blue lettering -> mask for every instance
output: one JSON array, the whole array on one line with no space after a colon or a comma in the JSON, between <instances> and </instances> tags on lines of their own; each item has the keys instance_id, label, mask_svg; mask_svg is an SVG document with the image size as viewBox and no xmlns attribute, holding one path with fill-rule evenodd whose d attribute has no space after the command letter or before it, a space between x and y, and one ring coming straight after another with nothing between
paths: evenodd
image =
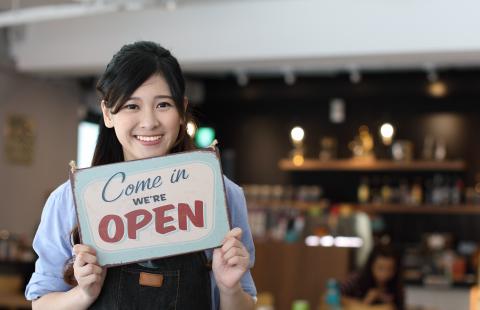
<instances>
[{"instance_id":1,"label":"blue lettering","mask_svg":"<svg viewBox=\"0 0 480 310\"><path fill-rule=\"evenodd\" d=\"M125 190L125 194L126 196L130 196L134 191L135 188L134 185L130 184L128 185L127 186Z\"/></svg>"},{"instance_id":2,"label":"blue lettering","mask_svg":"<svg viewBox=\"0 0 480 310\"><path fill-rule=\"evenodd\" d=\"M134 198L133 201L135 205L136 206L140 204L140 205L143 204L143 198Z\"/></svg>"},{"instance_id":3,"label":"blue lettering","mask_svg":"<svg viewBox=\"0 0 480 310\"><path fill-rule=\"evenodd\" d=\"M150 190L161 186L162 182L161 176L156 176L153 180L149 178L142 180L140 180L133 184L129 184L123 187L123 188L118 195L111 199L107 195L108 188L113 179L118 176L121 178L120 183L124 183L127 175L123 172L117 172L107 181L102 191L102 199L106 202L112 202L118 200L123 195L128 196L142 192L146 190ZM133 199L135 205L146 203L151 203L150 199L140 198L142 199ZM164 198L161 199L164 200Z\"/></svg>"},{"instance_id":4,"label":"blue lettering","mask_svg":"<svg viewBox=\"0 0 480 310\"><path fill-rule=\"evenodd\" d=\"M106 190L111 181L118 175L122 176L121 177L121 182L122 184L125 180L125 173L123 172L119 172L115 174L107 181L102 191L102 199L106 202L112 202L120 198L123 193L123 190L120 192L116 198L109 200L106 197Z\"/></svg>"}]
</instances>

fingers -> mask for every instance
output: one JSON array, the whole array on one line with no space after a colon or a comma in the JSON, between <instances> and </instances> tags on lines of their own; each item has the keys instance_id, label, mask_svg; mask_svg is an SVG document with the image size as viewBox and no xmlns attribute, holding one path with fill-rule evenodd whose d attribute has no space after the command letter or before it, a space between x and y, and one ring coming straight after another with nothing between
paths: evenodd
<instances>
[{"instance_id":1,"label":"fingers","mask_svg":"<svg viewBox=\"0 0 480 310\"><path fill-rule=\"evenodd\" d=\"M244 266L248 266L249 260L249 254L245 247L241 241L242 230L238 227L231 230L226 236L223 244L221 248L221 257L225 263L231 266L240 265Z\"/></svg>"},{"instance_id":2,"label":"fingers","mask_svg":"<svg viewBox=\"0 0 480 310\"><path fill-rule=\"evenodd\" d=\"M74 245L73 250L75 257L74 262L74 266L76 265L78 266L82 266L88 263L96 263L96 253L95 249L83 244L78 244Z\"/></svg>"},{"instance_id":3,"label":"fingers","mask_svg":"<svg viewBox=\"0 0 480 310\"><path fill-rule=\"evenodd\" d=\"M93 264L88 264L86 265L78 268L76 273L75 274L76 276L81 277L86 277L90 275L95 274L99 275L101 274L103 270L100 266Z\"/></svg>"},{"instance_id":4,"label":"fingers","mask_svg":"<svg viewBox=\"0 0 480 310\"><path fill-rule=\"evenodd\" d=\"M225 237L224 242L228 239L233 238L238 239L236 240L241 240L242 234L243 232L241 228L237 227L236 227L229 231Z\"/></svg>"},{"instance_id":5,"label":"fingers","mask_svg":"<svg viewBox=\"0 0 480 310\"><path fill-rule=\"evenodd\" d=\"M88 264L94 264L98 265L97 261L97 257L96 254L92 254L87 252L81 252L75 256L74 264L74 268L77 267L77 268L82 267Z\"/></svg>"},{"instance_id":6,"label":"fingers","mask_svg":"<svg viewBox=\"0 0 480 310\"><path fill-rule=\"evenodd\" d=\"M243 256L247 256L248 252L245 248L242 242L236 239L230 238L225 242L221 248L221 250L225 259L227 259L236 254Z\"/></svg>"},{"instance_id":7,"label":"fingers","mask_svg":"<svg viewBox=\"0 0 480 310\"><path fill-rule=\"evenodd\" d=\"M96 253L95 249L87 245L81 244L75 244L73 247L74 254L76 255L82 252L88 252L86 253L96 254Z\"/></svg>"},{"instance_id":8,"label":"fingers","mask_svg":"<svg viewBox=\"0 0 480 310\"><path fill-rule=\"evenodd\" d=\"M103 272L103 268L99 266L95 250L89 246L81 244L78 244L74 246L73 250L75 254L74 265L74 275L77 281L78 282L87 285L97 278L96 276L100 276Z\"/></svg>"}]
</instances>

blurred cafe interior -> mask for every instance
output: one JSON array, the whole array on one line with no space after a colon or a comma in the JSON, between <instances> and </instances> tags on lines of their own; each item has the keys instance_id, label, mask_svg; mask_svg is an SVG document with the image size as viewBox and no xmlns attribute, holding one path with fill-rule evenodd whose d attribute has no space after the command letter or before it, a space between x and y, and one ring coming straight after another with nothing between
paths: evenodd
<instances>
[{"instance_id":1,"label":"blurred cafe interior","mask_svg":"<svg viewBox=\"0 0 480 310\"><path fill-rule=\"evenodd\" d=\"M258 310L395 309L365 302L349 302L349 296L367 300L368 296L349 295L348 291L371 292L362 277L365 272L376 278L375 266L395 260L389 279L396 277L403 310L479 310L480 206L480 37L479 2L464 0L454 2L443 0L412 1L212 0L0 0L0 309L27 309L32 307L22 294L34 268L36 256L31 246L46 198L58 185L68 180L68 162L74 158L80 167L89 167L101 116L95 83L113 54L121 45L139 40L153 40L170 49L178 59L187 78L187 95L197 118L189 130L198 147L205 147L217 139L224 174L243 188L256 252L252 274L258 291ZM395 255L377 254L376 249L387 249Z\"/></svg>"}]
</instances>

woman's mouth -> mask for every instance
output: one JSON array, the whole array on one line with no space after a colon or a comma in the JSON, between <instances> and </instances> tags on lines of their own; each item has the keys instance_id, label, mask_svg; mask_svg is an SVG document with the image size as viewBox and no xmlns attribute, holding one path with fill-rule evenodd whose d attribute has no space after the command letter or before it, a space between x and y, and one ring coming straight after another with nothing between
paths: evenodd
<instances>
[{"instance_id":1,"label":"woman's mouth","mask_svg":"<svg viewBox=\"0 0 480 310\"><path fill-rule=\"evenodd\" d=\"M143 144L146 145L158 144L163 135L148 136L138 135L133 136Z\"/></svg>"}]
</instances>

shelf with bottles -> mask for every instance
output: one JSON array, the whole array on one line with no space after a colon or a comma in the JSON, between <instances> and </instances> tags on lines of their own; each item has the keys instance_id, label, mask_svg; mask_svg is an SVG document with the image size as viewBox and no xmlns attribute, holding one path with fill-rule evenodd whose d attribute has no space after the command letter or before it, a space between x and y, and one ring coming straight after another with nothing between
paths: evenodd
<instances>
[{"instance_id":1,"label":"shelf with bottles","mask_svg":"<svg viewBox=\"0 0 480 310\"><path fill-rule=\"evenodd\" d=\"M480 204L446 204L442 205L424 204L413 205L409 204L393 203L387 204L383 203L371 204L345 203L340 203L341 205L348 206L353 210L359 210L367 213L402 214L480 214ZM324 201L280 201L273 200L269 201L258 201L248 202L248 208L254 209L269 208L275 210L279 210L289 208L301 211L306 211L311 208L326 208L327 203Z\"/></svg>"},{"instance_id":2,"label":"shelf with bottles","mask_svg":"<svg viewBox=\"0 0 480 310\"><path fill-rule=\"evenodd\" d=\"M403 251L403 268L404 272L403 277L407 283L432 287L467 287L475 284L477 277L479 250L479 243L468 240L455 240L454 234L448 233L423 233L418 243L410 244L406 245Z\"/></svg>"},{"instance_id":3,"label":"shelf with bottles","mask_svg":"<svg viewBox=\"0 0 480 310\"><path fill-rule=\"evenodd\" d=\"M325 201L321 200L324 191L322 187L318 185L301 185L297 186L291 185L269 184L247 184L242 185L248 205L249 209L262 208L268 207L280 209L283 208L290 208L294 207L298 209L306 210L315 205L325 205Z\"/></svg>"},{"instance_id":4,"label":"shelf with bottles","mask_svg":"<svg viewBox=\"0 0 480 310\"><path fill-rule=\"evenodd\" d=\"M289 159L281 159L278 164L280 170L285 171L442 171L463 172L466 168L466 163L462 160L436 161L419 160L405 161L381 160L344 159L332 160L323 160L311 158L305 158L304 160L297 163Z\"/></svg>"},{"instance_id":5,"label":"shelf with bottles","mask_svg":"<svg viewBox=\"0 0 480 310\"><path fill-rule=\"evenodd\" d=\"M476 213L476 205L480 205L480 186L470 187L466 187L463 178L458 174L435 173L431 176L422 178L418 176L409 179L405 177L392 179L390 175L367 177L363 175L357 188L357 203L367 210L375 209L385 212L396 210L400 212L405 211L411 213L411 209L418 212L433 213L436 211L447 210L451 213L462 212L471 212Z\"/></svg>"},{"instance_id":6,"label":"shelf with bottles","mask_svg":"<svg viewBox=\"0 0 480 310\"><path fill-rule=\"evenodd\" d=\"M249 211L248 213L251 230L256 241L283 242L293 242L302 241L309 235L328 235L333 234L332 228L329 224L330 210L330 205L327 199L321 199L323 190L320 186L312 185L293 186L291 185L266 185L251 184L249 185L243 185Z\"/></svg>"},{"instance_id":7,"label":"shelf with bottles","mask_svg":"<svg viewBox=\"0 0 480 310\"><path fill-rule=\"evenodd\" d=\"M360 210L369 213L379 213L386 214L390 213L395 214L459 214L457 215L466 214L480 214L480 205L469 205L465 204L453 205L434 205L424 204L420 205L394 204L364 204L360 205L355 205L352 207L356 210Z\"/></svg>"},{"instance_id":8,"label":"shelf with bottles","mask_svg":"<svg viewBox=\"0 0 480 310\"><path fill-rule=\"evenodd\" d=\"M353 210L360 210L368 213L429 214L480 214L480 181L475 186L465 187L462 177L456 175L436 174L428 178L415 177L409 180L407 178L393 179L388 176L376 176L372 178L362 177L357 189L357 201L341 201L334 204L338 205L344 205ZM264 209L288 212L308 212L312 209L326 210L331 207L331 202L323 197L323 187L316 185L304 185L300 186L284 185L245 185L244 189L247 200L247 205L250 210Z\"/></svg>"}]
</instances>

